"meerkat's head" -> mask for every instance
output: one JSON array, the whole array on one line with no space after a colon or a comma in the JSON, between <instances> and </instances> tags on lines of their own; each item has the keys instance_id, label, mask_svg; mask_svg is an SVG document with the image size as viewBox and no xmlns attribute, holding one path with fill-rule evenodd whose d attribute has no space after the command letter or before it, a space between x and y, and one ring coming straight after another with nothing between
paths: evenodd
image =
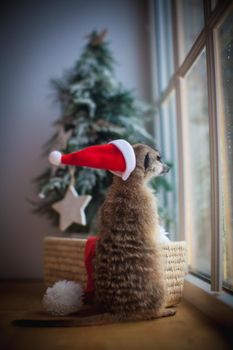
<instances>
[{"instance_id":1,"label":"meerkat's head","mask_svg":"<svg viewBox=\"0 0 233 350\"><path fill-rule=\"evenodd\" d=\"M159 176L164 174L168 172L169 171L169 167L162 161L160 153L158 150L155 150L150 147L146 145L140 144L134 144L133 147L135 153L136 159L136 166L130 177L139 178L140 178L144 180L149 180L153 177Z\"/></svg>"}]
</instances>

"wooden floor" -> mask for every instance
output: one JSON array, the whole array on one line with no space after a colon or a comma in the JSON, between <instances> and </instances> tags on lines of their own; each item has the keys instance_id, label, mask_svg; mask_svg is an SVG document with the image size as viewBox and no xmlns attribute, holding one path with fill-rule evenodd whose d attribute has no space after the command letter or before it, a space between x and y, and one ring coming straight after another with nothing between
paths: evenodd
<instances>
[{"instance_id":1,"label":"wooden floor","mask_svg":"<svg viewBox=\"0 0 233 350\"><path fill-rule=\"evenodd\" d=\"M218 350L233 349L233 344L230 344L229 335L220 327L213 324L210 320L188 303L183 302L178 306L176 316L152 321L134 323L74 328L19 328L11 325L11 321L17 318L23 317L26 312L36 313L41 311L41 301L44 291L44 287L42 283L38 282L10 282L5 281L1 282L0 293L0 349L45 350L50 349L87 350L91 349L96 350L156 350L167 349L180 350L195 349L200 350L205 349Z\"/></svg>"}]
</instances>

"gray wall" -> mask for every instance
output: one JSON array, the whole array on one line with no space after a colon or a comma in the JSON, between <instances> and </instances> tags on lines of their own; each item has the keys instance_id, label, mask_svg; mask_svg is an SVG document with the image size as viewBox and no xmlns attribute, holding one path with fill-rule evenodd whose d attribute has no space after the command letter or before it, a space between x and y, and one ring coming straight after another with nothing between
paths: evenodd
<instances>
[{"instance_id":1,"label":"gray wall","mask_svg":"<svg viewBox=\"0 0 233 350\"><path fill-rule=\"evenodd\" d=\"M0 243L0 278L40 278L42 274L42 244L44 236L58 234L58 230L50 225L48 221L31 213L31 207L26 198L36 198L35 188L31 181L47 167L47 160L41 157L42 146L54 132L52 123L59 115L58 106L54 106L50 97L49 78L54 77L60 77L64 69L71 67L79 55L85 42L83 37L94 29L108 28L113 52L119 64L115 69L118 77L126 87L135 89L136 95L148 99L150 95L149 50L147 1L132 0L74 1L57 1L21 1L15 4L11 1L1 10L1 52L0 56L1 72L0 78L1 97L0 106L1 182L1 220Z\"/></svg>"}]
</instances>

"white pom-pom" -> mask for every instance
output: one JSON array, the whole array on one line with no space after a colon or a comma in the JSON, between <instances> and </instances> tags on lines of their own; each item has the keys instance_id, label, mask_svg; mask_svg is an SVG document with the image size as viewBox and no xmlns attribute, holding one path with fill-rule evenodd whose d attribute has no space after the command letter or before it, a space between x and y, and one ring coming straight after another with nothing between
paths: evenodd
<instances>
[{"instance_id":1,"label":"white pom-pom","mask_svg":"<svg viewBox=\"0 0 233 350\"><path fill-rule=\"evenodd\" d=\"M50 163L57 166L61 164L61 159L62 155L61 152L57 151L52 151L49 156L49 159Z\"/></svg>"},{"instance_id":2,"label":"white pom-pom","mask_svg":"<svg viewBox=\"0 0 233 350\"><path fill-rule=\"evenodd\" d=\"M73 281L69 281L63 280L64 281L59 281L55 283L52 287L47 288L46 292L43 298L43 306L47 312L53 315L66 315L77 312L79 310L80 310L83 304L83 290L82 286L78 283Z\"/></svg>"}]
</instances>

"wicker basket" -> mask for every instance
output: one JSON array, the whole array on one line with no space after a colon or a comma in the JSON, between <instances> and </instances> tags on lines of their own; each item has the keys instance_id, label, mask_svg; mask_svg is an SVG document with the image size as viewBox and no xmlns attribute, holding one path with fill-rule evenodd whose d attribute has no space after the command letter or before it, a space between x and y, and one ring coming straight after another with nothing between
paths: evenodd
<instances>
[{"instance_id":1,"label":"wicker basket","mask_svg":"<svg viewBox=\"0 0 233 350\"><path fill-rule=\"evenodd\" d=\"M55 282L62 279L78 281L85 287L87 281L87 277L84 262L84 252L86 241L86 239L72 238L46 237L44 240L44 280L46 285L50 286ZM164 258L165 276L166 277L167 289L166 306L170 306L178 304L181 300L183 291L184 278L186 271L186 242L170 242L161 244L162 254Z\"/></svg>"}]
</instances>

